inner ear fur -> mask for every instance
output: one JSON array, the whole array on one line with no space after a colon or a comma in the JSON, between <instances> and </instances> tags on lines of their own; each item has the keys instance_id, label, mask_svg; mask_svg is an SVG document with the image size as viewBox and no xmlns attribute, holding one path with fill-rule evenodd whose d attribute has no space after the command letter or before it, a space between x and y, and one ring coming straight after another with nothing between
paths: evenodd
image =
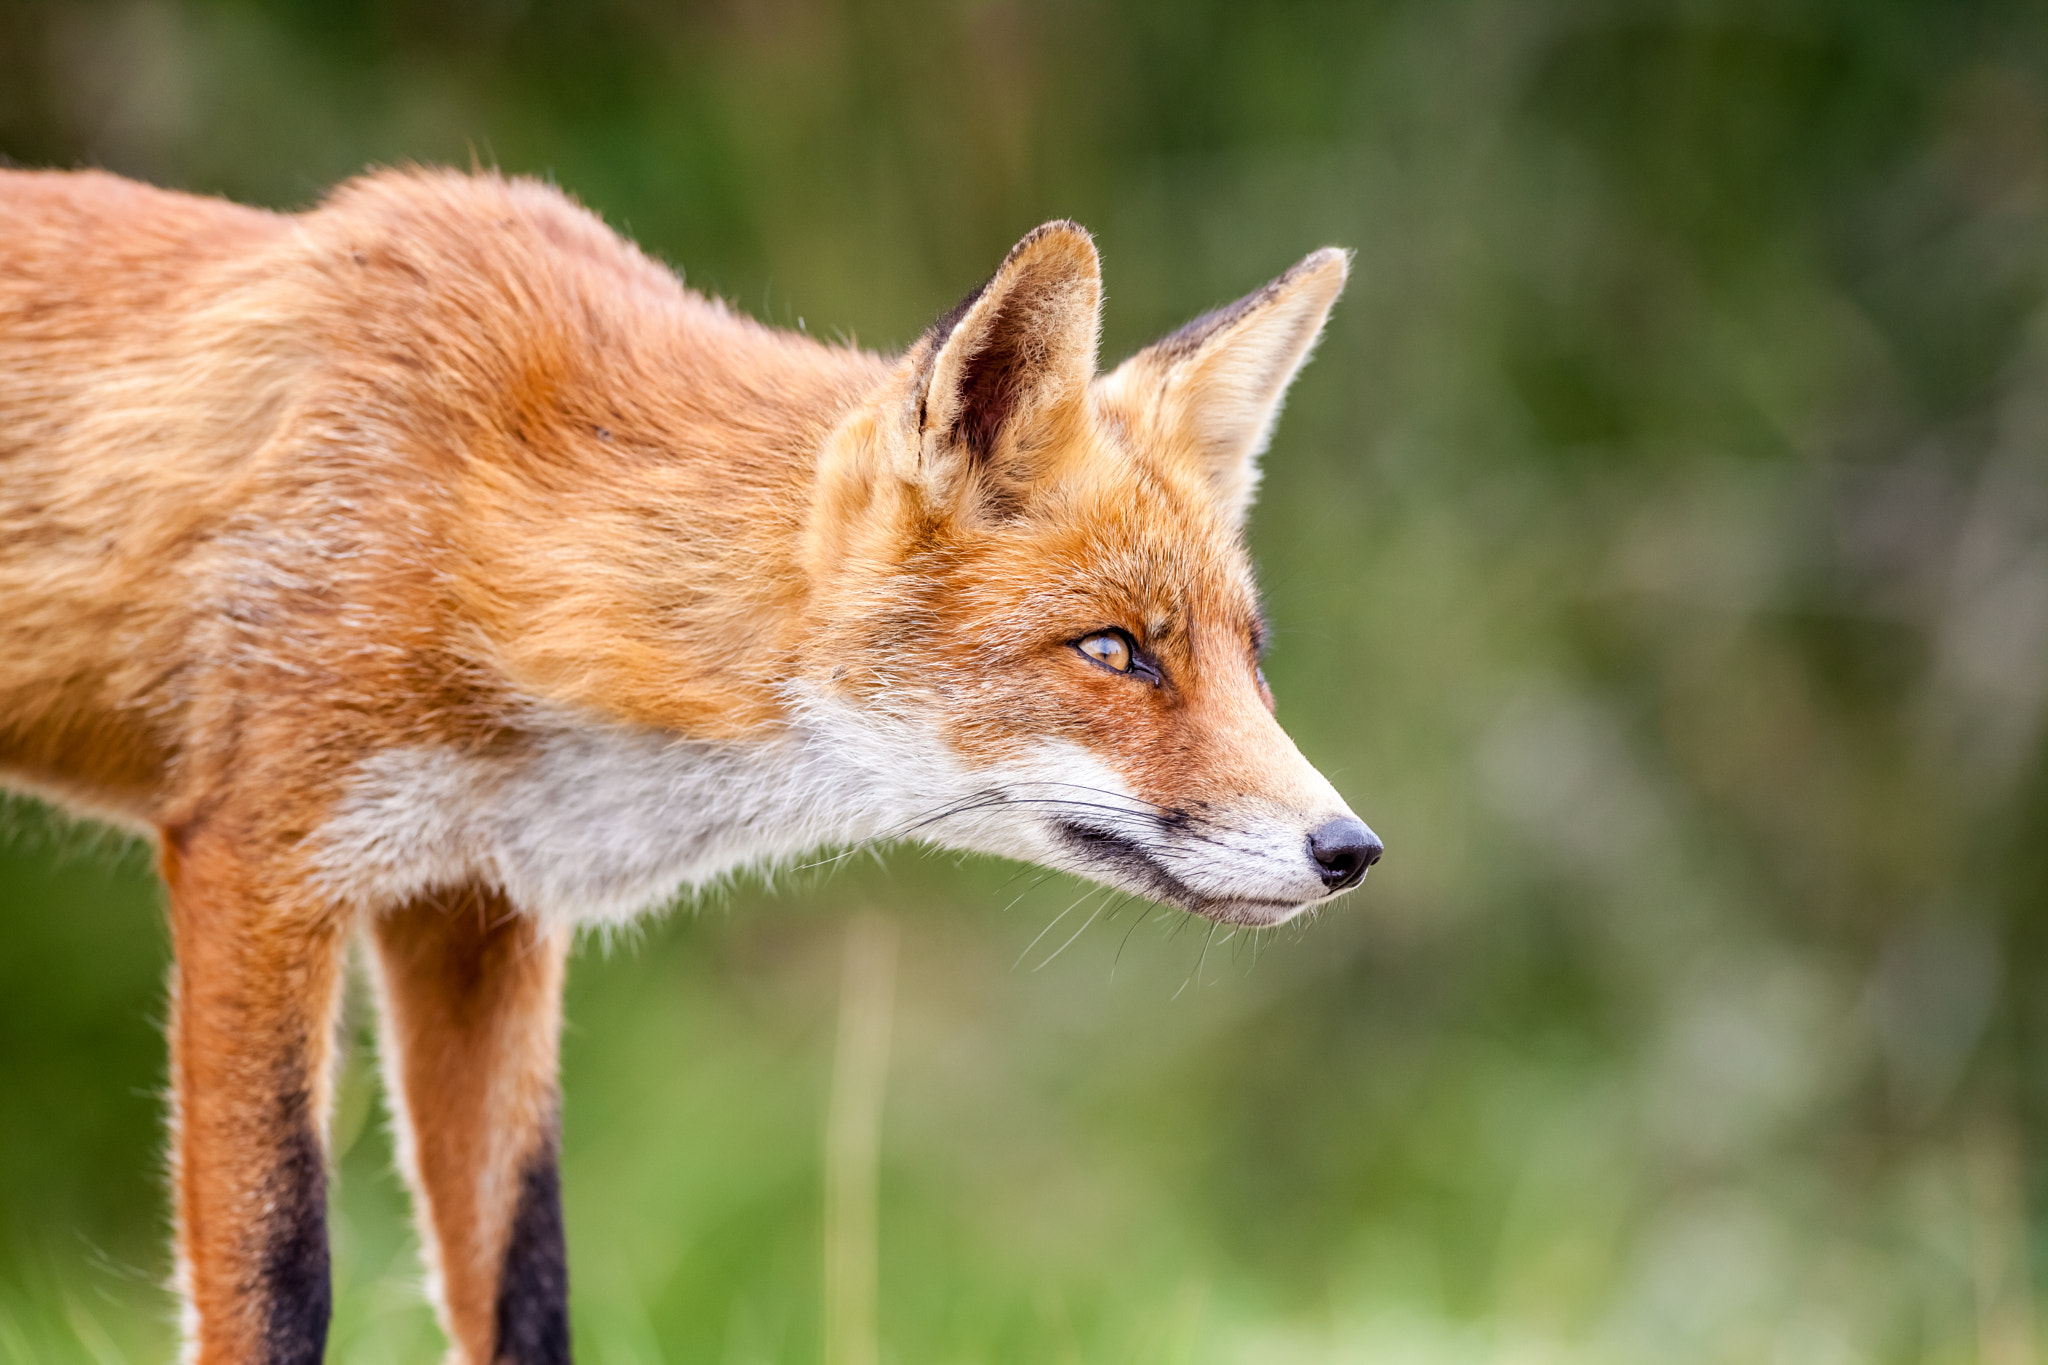
<instances>
[{"instance_id":1,"label":"inner ear fur","mask_svg":"<svg viewBox=\"0 0 2048 1365\"><path fill-rule=\"evenodd\" d=\"M933 326L923 342L929 358L919 410L922 481L946 502L979 495L985 502L1014 503L1040 473L1039 457L1058 442L1060 425L1080 417L1095 369L1102 295L1099 258L1088 232L1063 220L1043 224L1020 240L991 278Z\"/></svg>"},{"instance_id":2,"label":"inner ear fur","mask_svg":"<svg viewBox=\"0 0 2048 1365\"><path fill-rule=\"evenodd\" d=\"M1232 522L1241 522L1256 492L1260 458L1268 445L1289 386L1310 355L1349 273L1350 252L1326 247L1311 254L1264 287L1195 320L1131 357L1103 382L1122 396L1159 439L1188 453L1207 478L1220 511Z\"/></svg>"}]
</instances>

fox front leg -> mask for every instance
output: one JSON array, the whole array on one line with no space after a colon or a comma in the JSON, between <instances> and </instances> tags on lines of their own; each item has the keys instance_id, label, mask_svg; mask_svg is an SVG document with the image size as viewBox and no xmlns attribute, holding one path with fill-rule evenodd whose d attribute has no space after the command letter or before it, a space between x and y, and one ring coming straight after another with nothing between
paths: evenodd
<instances>
[{"instance_id":1,"label":"fox front leg","mask_svg":"<svg viewBox=\"0 0 2048 1365\"><path fill-rule=\"evenodd\" d=\"M170 1041L175 1110L175 1196L179 1277L185 1296L186 1359L199 1365L320 1365L331 1307L326 1216L326 1140L335 1014L346 940L346 919L329 907L310 903L252 857L232 815L217 814L200 823L163 831L161 854L176 960Z\"/></svg>"},{"instance_id":2,"label":"fox front leg","mask_svg":"<svg viewBox=\"0 0 2048 1365\"><path fill-rule=\"evenodd\" d=\"M411 1188L438 1312L460 1365L567 1365L569 1354L566 1267L557 1169L560 997L569 932L517 912L500 893L472 888L420 898L372 923L387 1093L398 1118L400 1157Z\"/></svg>"}]
</instances>

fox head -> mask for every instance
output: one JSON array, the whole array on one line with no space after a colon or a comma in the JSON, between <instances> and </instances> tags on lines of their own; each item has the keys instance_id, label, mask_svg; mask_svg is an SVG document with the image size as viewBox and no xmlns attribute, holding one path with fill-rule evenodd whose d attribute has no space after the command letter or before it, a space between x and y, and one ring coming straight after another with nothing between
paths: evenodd
<instances>
[{"instance_id":1,"label":"fox head","mask_svg":"<svg viewBox=\"0 0 2048 1365\"><path fill-rule=\"evenodd\" d=\"M1281 729L1259 660L1266 635L1242 534L1263 453L1288 386L1312 349L1348 272L1346 252L1318 250L1262 289L1196 320L1104 375L1095 370L1102 290L1098 253L1085 230L1064 221L1045 224L1019 242L990 280L937 322L903 358L883 392L842 423L825 447L804 546L814 590L807 635L823 647L811 686L882 743L873 762L914 785L928 808L900 832L943 846L1018 856L1233 924L1274 925L1359 883L1382 845Z\"/></svg>"}]
</instances>

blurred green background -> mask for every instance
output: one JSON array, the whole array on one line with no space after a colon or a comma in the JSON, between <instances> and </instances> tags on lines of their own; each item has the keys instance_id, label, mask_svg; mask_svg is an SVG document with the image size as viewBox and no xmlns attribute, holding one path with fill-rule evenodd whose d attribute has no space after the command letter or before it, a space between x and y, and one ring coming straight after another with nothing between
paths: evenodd
<instances>
[{"instance_id":1,"label":"blurred green background","mask_svg":"<svg viewBox=\"0 0 2048 1365\"><path fill-rule=\"evenodd\" d=\"M2048 1348L2048 915L2048 11L2038 4L1884 0L1389 0L1385 3L654 3L0 0L0 152L21 165L99 165L166 184L289 208L371 162L477 162L552 178L703 287L772 322L899 348L1043 218L1071 215L1099 236L1110 361L1327 242L1357 248L1355 279L1282 424L1251 535L1269 597L1281 718L1389 844L1367 887L1313 923L1251 940L1127 908L1052 955L1093 901L1030 946L1083 887L906 851L737 890L582 951L572 973L564 1156L579 1361L811 1363L820 1357L821 1145L845 923L862 906L893 915L903 941L881 1166L880 1333L890 1362L1778 1362L2030 1362ZM172 1348L159 1134L165 941L146 851L15 802L0 849L0 1361L166 1360ZM338 1118L336 1360L426 1362L439 1356L379 1119L360 999Z\"/></svg>"}]
</instances>

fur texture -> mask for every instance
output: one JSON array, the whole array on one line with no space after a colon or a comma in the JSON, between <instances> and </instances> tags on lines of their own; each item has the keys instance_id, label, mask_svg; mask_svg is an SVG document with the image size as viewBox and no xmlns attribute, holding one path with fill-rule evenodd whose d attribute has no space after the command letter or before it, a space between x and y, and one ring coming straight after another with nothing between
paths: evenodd
<instances>
[{"instance_id":1,"label":"fur texture","mask_svg":"<svg viewBox=\"0 0 2048 1365\"><path fill-rule=\"evenodd\" d=\"M280 216L89 174L0 172L0 780L150 833L160 846L179 962L173 1040L180 1268L195 1360L317 1359L325 1318L321 1166L338 980L347 937L366 930L376 946L387 1070L445 1325L461 1361L565 1358L555 1152L554 1052L562 955L573 923L619 920L733 870L827 846L896 837L1035 860L1237 924L1274 924L1356 880L1379 847L1278 727L1256 659L1262 630L1240 530L1277 411L1345 279L1345 255L1318 251L1268 286L1098 376L1100 263L1085 231L1056 221L1025 236L991 278L901 356L880 356L766 328L696 294L551 188L493 177L404 170L354 180L306 215ZM1317 830L1349 839L1341 877Z\"/></svg>"}]
</instances>

